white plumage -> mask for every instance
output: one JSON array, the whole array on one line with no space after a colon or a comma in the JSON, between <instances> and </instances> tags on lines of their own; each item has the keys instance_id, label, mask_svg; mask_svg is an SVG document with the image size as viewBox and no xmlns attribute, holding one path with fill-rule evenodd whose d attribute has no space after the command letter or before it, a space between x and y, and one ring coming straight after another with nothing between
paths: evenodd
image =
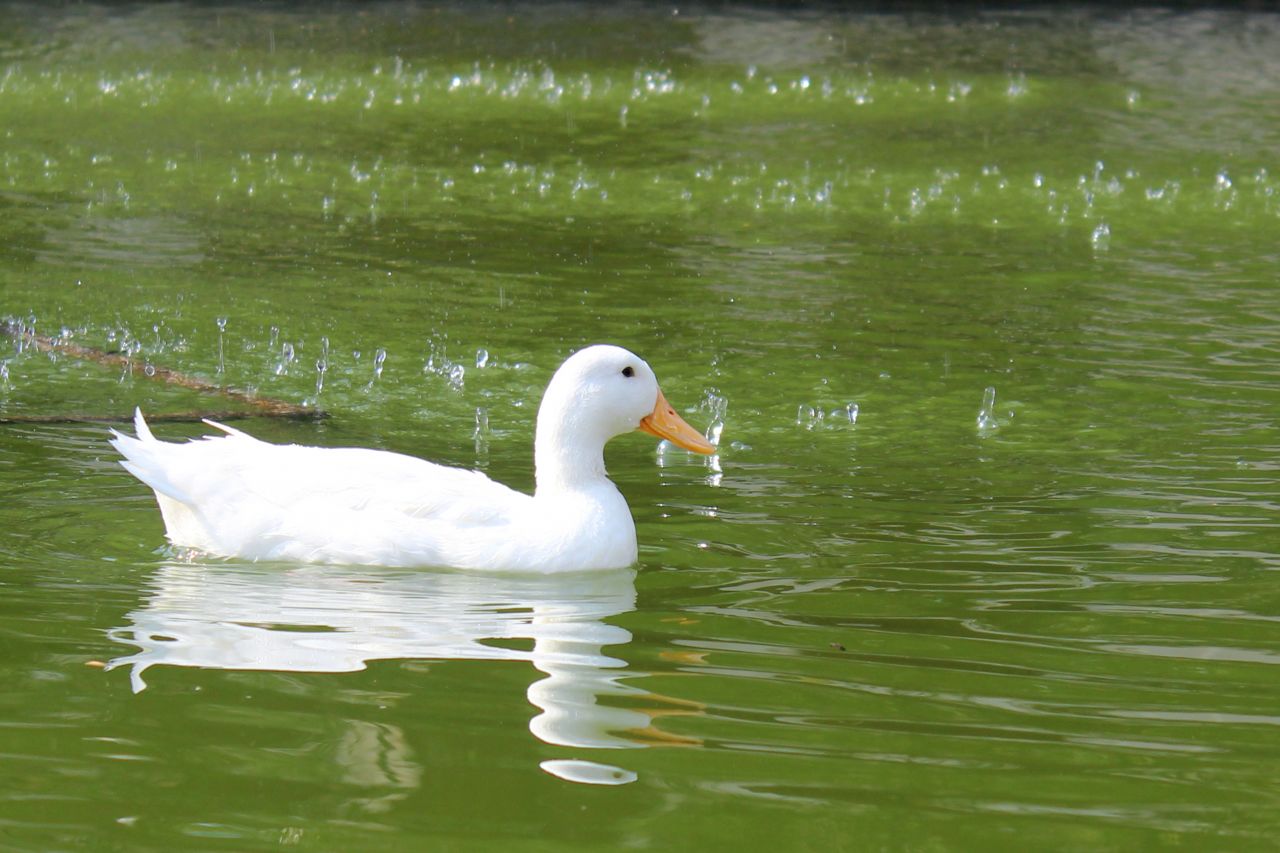
<instances>
[{"instance_id":1,"label":"white plumage","mask_svg":"<svg viewBox=\"0 0 1280 853\"><path fill-rule=\"evenodd\" d=\"M642 429L696 452L711 453L715 448L668 406L650 367L627 349L596 344L568 358L552 378L538 412L535 446L536 490L532 496L507 488L482 474L387 451L269 444L225 425L208 422L224 433L180 444L156 440L139 411L135 414L136 439L113 430L112 444L125 458L123 467L154 490L172 544L222 556L291 561L544 572L615 568L633 564L637 553L635 530L628 506L604 470L604 443L622 433Z\"/></svg>"}]
</instances>

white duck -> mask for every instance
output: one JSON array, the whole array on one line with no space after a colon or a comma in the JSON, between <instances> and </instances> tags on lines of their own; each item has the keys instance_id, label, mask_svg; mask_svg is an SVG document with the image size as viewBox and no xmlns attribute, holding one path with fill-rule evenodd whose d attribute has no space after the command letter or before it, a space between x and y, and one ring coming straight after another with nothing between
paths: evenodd
<instances>
[{"instance_id":1,"label":"white duck","mask_svg":"<svg viewBox=\"0 0 1280 853\"><path fill-rule=\"evenodd\" d=\"M511 489L478 472L449 467L389 451L269 444L225 425L207 422L227 434L179 444L155 440L140 411L135 414L136 439L113 431L112 445L127 459L121 465L155 492L171 543L216 555L254 559L395 566L427 566L545 573L630 566L637 558L636 530L626 501L606 475L603 447L614 436L640 429L698 453L712 453L716 449L669 406L650 367L633 353L616 346L596 345L579 350L564 362L550 381L538 411L535 442L536 490L532 496Z\"/></svg>"}]
</instances>

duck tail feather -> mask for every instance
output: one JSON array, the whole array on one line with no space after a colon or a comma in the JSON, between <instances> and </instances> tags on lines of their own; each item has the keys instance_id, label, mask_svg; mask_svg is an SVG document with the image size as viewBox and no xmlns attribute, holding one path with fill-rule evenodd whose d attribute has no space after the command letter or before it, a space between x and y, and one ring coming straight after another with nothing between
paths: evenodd
<instances>
[{"instance_id":1,"label":"duck tail feather","mask_svg":"<svg viewBox=\"0 0 1280 853\"><path fill-rule=\"evenodd\" d=\"M202 422L209 426L219 430L231 436L246 436L245 433L237 429L209 419L202 419Z\"/></svg>"},{"instance_id":2,"label":"duck tail feather","mask_svg":"<svg viewBox=\"0 0 1280 853\"><path fill-rule=\"evenodd\" d=\"M140 407L135 407L134 420L135 431L140 441L155 441L155 438L144 418L142 413Z\"/></svg>"}]
</instances>

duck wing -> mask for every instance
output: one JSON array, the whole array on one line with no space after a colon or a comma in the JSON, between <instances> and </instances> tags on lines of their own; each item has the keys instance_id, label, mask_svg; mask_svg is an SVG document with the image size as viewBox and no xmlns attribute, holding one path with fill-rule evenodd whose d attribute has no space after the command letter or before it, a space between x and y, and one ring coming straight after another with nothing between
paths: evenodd
<instances>
[{"instance_id":1,"label":"duck wing","mask_svg":"<svg viewBox=\"0 0 1280 853\"><path fill-rule=\"evenodd\" d=\"M125 456L124 467L156 492L170 540L176 545L232 556L356 562L386 562L388 555L372 553L378 548L394 551L411 540L421 552L425 540L446 538L448 532L506 524L533 500L474 471L448 467L398 453L360 448L325 448L267 443L228 426L209 422L225 434L179 443L156 441L139 412L134 415L138 438L115 433L111 443Z\"/></svg>"}]
</instances>

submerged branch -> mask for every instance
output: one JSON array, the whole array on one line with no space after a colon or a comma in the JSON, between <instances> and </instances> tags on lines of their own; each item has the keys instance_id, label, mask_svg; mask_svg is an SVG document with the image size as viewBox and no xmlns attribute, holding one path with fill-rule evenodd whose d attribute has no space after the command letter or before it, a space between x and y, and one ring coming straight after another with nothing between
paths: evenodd
<instances>
[{"instance_id":1,"label":"submerged branch","mask_svg":"<svg viewBox=\"0 0 1280 853\"><path fill-rule=\"evenodd\" d=\"M197 423L207 420L220 422L259 416L301 420L324 419L328 413L316 410L307 409L296 412L259 412L243 410L200 410L165 413L146 413L147 423L182 422ZM127 424L133 422L133 415L110 415L86 413L55 415L0 414L0 425L19 424L71 424L80 423Z\"/></svg>"},{"instance_id":2,"label":"submerged branch","mask_svg":"<svg viewBox=\"0 0 1280 853\"><path fill-rule=\"evenodd\" d=\"M214 411L148 415L148 421L197 421L205 419L229 419L258 416L300 419L321 419L327 416L323 410L258 396L242 390L226 387L164 367L147 364L141 374L148 378L200 392L214 394L249 407L247 411ZM42 352L52 352L132 372L138 361L130 356L36 334L20 324L8 322L0 325L0 331L16 340L21 348L29 347ZM52 416L32 415L0 415L0 423L129 422L131 416L81 414Z\"/></svg>"}]
</instances>

